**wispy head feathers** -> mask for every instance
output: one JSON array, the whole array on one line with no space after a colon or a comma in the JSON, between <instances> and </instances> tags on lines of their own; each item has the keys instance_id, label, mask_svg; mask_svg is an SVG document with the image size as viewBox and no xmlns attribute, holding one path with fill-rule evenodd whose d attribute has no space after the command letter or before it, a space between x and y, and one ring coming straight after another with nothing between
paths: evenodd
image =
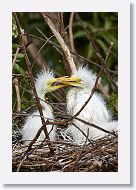
<instances>
[{"instance_id":1,"label":"wispy head feathers","mask_svg":"<svg viewBox=\"0 0 136 190\"><path fill-rule=\"evenodd\" d=\"M90 70L89 70L88 66L85 66L81 65L73 72L72 76L81 78L81 79L83 82L84 87L89 87L89 89L94 86L96 79L96 75Z\"/></svg>"}]
</instances>

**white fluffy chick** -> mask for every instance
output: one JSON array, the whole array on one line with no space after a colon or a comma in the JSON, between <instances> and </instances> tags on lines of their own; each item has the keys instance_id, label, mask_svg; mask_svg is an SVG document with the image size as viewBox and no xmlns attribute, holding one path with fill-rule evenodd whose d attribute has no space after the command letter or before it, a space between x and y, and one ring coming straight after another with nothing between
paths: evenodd
<instances>
[{"instance_id":1,"label":"white fluffy chick","mask_svg":"<svg viewBox=\"0 0 136 190\"><path fill-rule=\"evenodd\" d=\"M54 78L53 73L48 71L44 69L41 73L39 73L35 81L35 85L37 92L39 99L40 97L40 102L41 104L44 117L45 121L48 119L54 119L54 118L51 106L44 101L45 99L45 95L47 92L51 92L63 87L65 86L61 84L61 78ZM42 124L40 116L39 111L35 111L26 119L25 123L22 127L22 139L24 143L25 144L29 144L33 139L37 133L40 128L41 128ZM51 140L56 140L56 126L48 125L46 126ZM45 139L45 135L43 131L42 131L38 139L37 138L37 142L41 142L42 141Z\"/></svg>"},{"instance_id":2,"label":"white fluffy chick","mask_svg":"<svg viewBox=\"0 0 136 190\"><path fill-rule=\"evenodd\" d=\"M84 104L88 99L91 93L91 91L94 86L96 79L96 75L91 72L93 71L89 71L87 67L80 66L79 68L74 71L71 77L66 77L64 82L65 84L73 86L68 92L67 95L67 109L69 114L73 116L81 109ZM97 125L109 131L116 130L117 130L118 121L112 121L112 117L110 112L107 109L106 104L104 99L101 95L96 92L95 92L90 100L83 110L82 110L78 116L78 118L80 118L85 121L89 122L89 123ZM65 131L66 134L70 134L72 137L75 143L80 144L87 140L86 139L86 138L80 130L78 129L79 128L87 135L88 134L88 137L91 140L99 138L104 136L106 133L93 127L87 125L75 119L72 122L76 125L70 124L68 127ZM77 128L76 129L75 125L79 127ZM88 132L88 128L89 130L89 134Z\"/></svg>"}]
</instances>

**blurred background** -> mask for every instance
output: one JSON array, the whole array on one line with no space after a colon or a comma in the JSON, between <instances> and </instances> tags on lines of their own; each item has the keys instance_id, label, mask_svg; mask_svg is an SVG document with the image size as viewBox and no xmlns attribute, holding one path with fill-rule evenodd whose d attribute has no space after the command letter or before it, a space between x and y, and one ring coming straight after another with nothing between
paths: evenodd
<instances>
[{"instance_id":1,"label":"blurred background","mask_svg":"<svg viewBox=\"0 0 136 190\"><path fill-rule=\"evenodd\" d=\"M97 74L100 70L100 62L96 54L96 51L93 46L89 39L93 40L98 48L103 58L106 58L107 52L110 46L110 43L113 42L112 50L108 59L106 63L107 67L110 71L113 80L117 85L118 77L118 14L115 12L95 12L91 13L78 13L80 20L75 13L51 13L51 17L56 25L56 26L60 31L62 36L72 53L74 60L77 65L80 64L89 65L87 66ZM35 77L38 72L44 67L52 69L55 72L56 76L61 76L70 74L64 63L66 61L62 51L56 39L42 17L41 13L17 13L19 21L21 25L24 35L24 39L26 39L26 43L28 56L32 66L33 76ZM12 38L13 68L13 104L12 102L13 110L13 129L19 129L27 114L36 108L27 69L23 53L22 55L20 44L19 37L15 21L13 16L12 25ZM110 83L105 74L103 74L100 81L100 85L97 90L102 93L106 100L107 105L113 114L113 117L117 118L117 92ZM57 102L57 98L51 98L51 102ZM65 97L60 99L65 103Z\"/></svg>"}]
</instances>

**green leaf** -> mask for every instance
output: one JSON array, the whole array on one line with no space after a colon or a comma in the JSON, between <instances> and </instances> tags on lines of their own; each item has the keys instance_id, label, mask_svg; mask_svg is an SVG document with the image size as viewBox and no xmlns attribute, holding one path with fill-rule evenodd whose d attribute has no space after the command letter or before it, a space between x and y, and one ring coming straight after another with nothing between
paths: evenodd
<instances>
[{"instance_id":1,"label":"green leaf","mask_svg":"<svg viewBox=\"0 0 136 190\"><path fill-rule=\"evenodd\" d=\"M17 49L18 46L20 49L20 45L15 43L13 43L12 46L13 49Z\"/></svg>"},{"instance_id":2,"label":"green leaf","mask_svg":"<svg viewBox=\"0 0 136 190\"><path fill-rule=\"evenodd\" d=\"M25 76L25 72L24 69L23 69L17 64L15 64L13 69L17 71L17 72L23 76Z\"/></svg>"},{"instance_id":3,"label":"green leaf","mask_svg":"<svg viewBox=\"0 0 136 190\"><path fill-rule=\"evenodd\" d=\"M24 58L24 54L20 53L18 53L17 56L18 59L20 59Z\"/></svg>"}]
</instances>

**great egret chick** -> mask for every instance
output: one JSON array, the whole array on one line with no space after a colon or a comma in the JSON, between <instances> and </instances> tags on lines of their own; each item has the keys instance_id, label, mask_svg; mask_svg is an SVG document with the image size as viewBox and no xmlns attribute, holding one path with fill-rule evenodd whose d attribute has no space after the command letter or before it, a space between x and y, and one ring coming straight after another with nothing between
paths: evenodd
<instances>
[{"instance_id":1,"label":"great egret chick","mask_svg":"<svg viewBox=\"0 0 136 190\"><path fill-rule=\"evenodd\" d=\"M80 66L79 68L74 71L71 77L65 77L65 80L63 80L63 84L67 85L71 85L73 87L68 91L67 96L67 108L68 112L70 115L74 115L81 109L84 104L88 99L91 93L91 91L95 84L96 79L96 75L91 72L93 71L89 71L87 67ZM103 96L95 92L90 100L83 110L82 110L78 116L78 118L82 118L81 119L93 124L97 125L109 131L116 130L117 128L117 121L112 121L112 117L111 113L107 110L106 104L104 99ZM75 127L76 126L80 128L86 135L90 140L92 139L96 139L104 136L105 134L103 131L96 129L93 127L87 125L75 119L72 121L75 125L73 125L71 124L65 131L66 134L70 134L73 138L74 142L79 143L77 144L83 143L86 139L86 138L80 130ZM88 132L89 129L89 134Z\"/></svg>"},{"instance_id":2,"label":"great egret chick","mask_svg":"<svg viewBox=\"0 0 136 190\"><path fill-rule=\"evenodd\" d=\"M45 102L45 94L49 92L52 92L56 90L65 86L67 85L61 83L61 82L63 79L63 77L58 78L54 78L53 73L48 71L44 69L41 73L37 75L37 77L35 81L35 85L37 92L39 99L40 97L40 101L42 108L43 114L46 122L47 119L54 119L53 113L52 113L53 111L50 105ZM42 124L40 116L39 111L35 111L26 119L25 123L22 128L22 139L24 143L25 144L29 144L33 139L37 133L40 128L41 128ZM47 124L47 129L51 140L56 140L56 126L48 125ZM44 132L42 131L37 141L43 141L45 138Z\"/></svg>"}]
</instances>

